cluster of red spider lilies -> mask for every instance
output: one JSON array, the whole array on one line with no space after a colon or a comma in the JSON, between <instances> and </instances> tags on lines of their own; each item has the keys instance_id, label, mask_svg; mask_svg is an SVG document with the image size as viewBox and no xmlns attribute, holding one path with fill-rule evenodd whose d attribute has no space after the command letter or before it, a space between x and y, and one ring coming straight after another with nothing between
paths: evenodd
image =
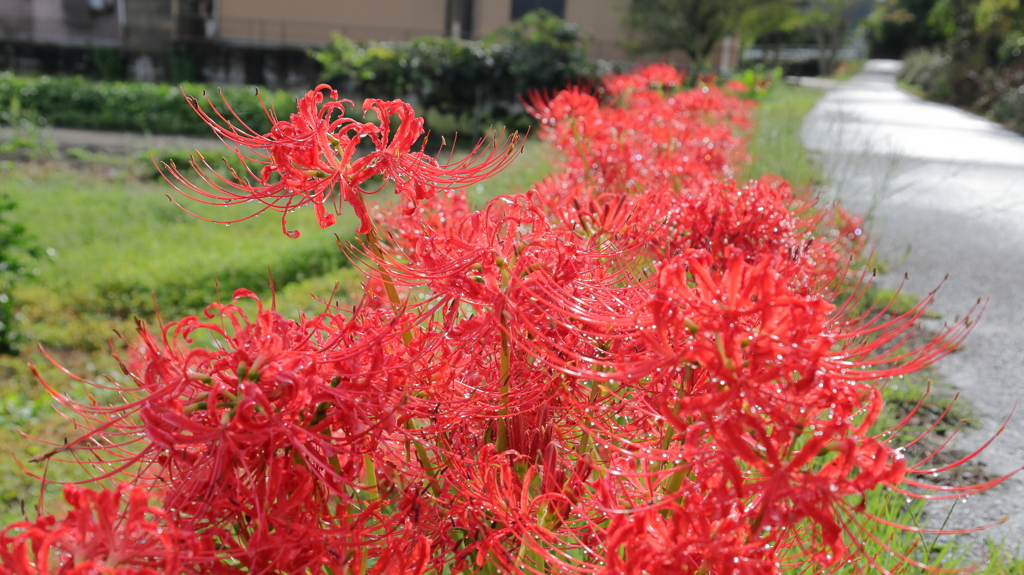
<instances>
[{"instance_id":1,"label":"cluster of red spider lilies","mask_svg":"<svg viewBox=\"0 0 1024 575\"><path fill-rule=\"evenodd\" d=\"M88 432L43 457L79 460L94 477L95 486L68 485L66 519L47 516L9 526L0 535L2 574L347 573L765 574L791 570L820 572L850 565L877 568L862 546L872 538L863 494L880 485L920 497L914 474L938 472L925 461L909 465L886 435L868 433L881 412L880 381L919 369L952 350L968 331L964 321L917 350L905 346L924 305L898 317L883 311L858 317L833 302L849 286L848 265L862 244L857 220L837 209L815 206L776 177L740 183L731 178L747 160L741 134L750 106L710 84L683 91L680 73L661 65L605 79L602 90L573 89L530 98L528 106L561 159L554 173L524 194L497 197L480 210L471 209L463 191L509 164L520 152L518 137L486 141L464 159L444 164L425 152L423 121L402 101L366 100L363 121L344 115L351 104L323 85L299 100L298 112L266 134L252 133L239 119L189 100L198 113L256 169L224 177L197 160L198 182L170 167L169 178L186 196L215 205L248 202L284 216L309 203L327 228L346 203L361 220L351 256L367 271L365 298L352 308L324 300L324 313L292 321L261 304L254 316L236 304L251 291L153 332L143 327L123 365L130 382L116 388L122 404L76 403L54 389L54 400ZM385 189L400 195L397 207L367 210L364 196ZM930 495L956 497L986 488L980 484Z\"/></svg>"}]
</instances>

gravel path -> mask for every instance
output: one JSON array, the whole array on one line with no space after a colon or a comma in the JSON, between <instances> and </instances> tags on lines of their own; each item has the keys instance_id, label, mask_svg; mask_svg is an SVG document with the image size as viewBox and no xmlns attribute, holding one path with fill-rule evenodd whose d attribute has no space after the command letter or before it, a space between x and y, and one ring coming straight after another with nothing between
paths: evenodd
<instances>
[{"instance_id":1,"label":"gravel path","mask_svg":"<svg viewBox=\"0 0 1024 575\"><path fill-rule=\"evenodd\" d=\"M892 266L891 272L879 281L894 288L907 272L911 293L926 294L950 276L938 293L934 309L950 320L968 311L979 298L990 298L983 316L962 349L937 364L946 381L956 386L982 421L981 428L961 436L960 447L972 448L993 435L1017 404L1018 409L1005 430L980 458L995 473L1009 473L1024 465L1024 138L985 120L952 107L926 102L898 89L894 77L900 62L876 60L868 62L861 74L824 95L804 124L804 145L820 153L834 194L855 211L874 214L872 228L881 258ZM959 503L950 524L964 526L985 524L1009 514L1010 521L985 533L997 541L1005 539L1008 549L1024 553L1024 472L984 494Z\"/></svg>"},{"instance_id":2,"label":"gravel path","mask_svg":"<svg viewBox=\"0 0 1024 575\"><path fill-rule=\"evenodd\" d=\"M223 147L222 143L215 138L177 135L166 135L111 131L91 130L55 127L42 130L43 136L53 142L59 149L78 148L93 152L99 152L113 155L147 151L153 149L181 149L190 150L197 149L208 150ZM0 142L13 136L13 132L6 127L0 130Z\"/></svg>"}]
</instances>

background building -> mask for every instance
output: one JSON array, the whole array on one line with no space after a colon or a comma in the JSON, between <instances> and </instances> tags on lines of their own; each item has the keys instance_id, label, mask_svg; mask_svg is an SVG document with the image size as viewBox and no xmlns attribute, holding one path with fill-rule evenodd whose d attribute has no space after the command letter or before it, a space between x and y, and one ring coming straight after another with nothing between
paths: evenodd
<instances>
[{"instance_id":1,"label":"background building","mask_svg":"<svg viewBox=\"0 0 1024 575\"><path fill-rule=\"evenodd\" d=\"M306 0L287 2L276 0L215 0L215 6L212 12L217 28L217 36L226 41L248 45L314 46L328 41L332 33L339 32L355 40L405 40L424 35L442 35L473 39L482 38L531 10L542 8L583 27L590 35L592 52L595 57L620 59L626 56L618 45L626 38L619 19L626 0L377 0L370 2L363 0Z\"/></svg>"},{"instance_id":2,"label":"background building","mask_svg":"<svg viewBox=\"0 0 1024 575\"><path fill-rule=\"evenodd\" d=\"M305 51L326 44L335 32L356 40L400 41L430 34L478 40L533 9L542 8L580 25L589 41L591 57L615 60L629 60L621 45L627 36L620 19L630 0L144 0L0 0L0 68L25 72L80 73L105 67L113 78L121 65L122 74L140 80L179 80L196 79L234 83L268 83L283 86L305 84L317 68ZM677 53L668 58L682 65L686 59ZM735 63L738 54L726 53L726 64ZM721 52L711 58L717 65Z\"/></svg>"}]
</instances>

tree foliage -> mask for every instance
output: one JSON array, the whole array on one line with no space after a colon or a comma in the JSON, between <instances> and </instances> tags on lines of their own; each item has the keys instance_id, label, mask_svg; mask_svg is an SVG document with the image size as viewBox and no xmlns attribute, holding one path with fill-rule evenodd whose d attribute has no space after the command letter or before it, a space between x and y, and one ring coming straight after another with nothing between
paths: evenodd
<instances>
[{"instance_id":1,"label":"tree foliage","mask_svg":"<svg viewBox=\"0 0 1024 575\"><path fill-rule=\"evenodd\" d=\"M875 57L900 58L909 49L917 47L930 47L940 44L943 40L943 35L929 22L929 15L937 0L885 0L878 4L866 22L871 44L871 55Z\"/></svg>"},{"instance_id":2,"label":"tree foliage","mask_svg":"<svg viewBox=\"0 0 1024 575\"><path fill-rule=\"evenodd\" d=\"M829 73L838 65L838 53L864 0L632 0L624 21L632 36L627 46L637 53L666 51L678 49L687 53L699 69L708 67L707 59L714 45L728 34L740 31L746 41L769 38L785 33L802 30L815 40L819 51L819 67L823 73Z\"/></svg>"},{"instance_id":3,"label":"tree foliage","mask_svg":"<svg viewBox=\"0 0 1024 575\"><path fill-rule=\"evenodd\" d=\"M745 43L753 43L758 41L777 42L784 35L795 30L799 23L799 13L791 0L765 0L745 10L740 19L740 30Z\"/></svg>"},{"instance_id":4,"label":"tree foliage","mask_svg":"<svg viewBox=\"0 0 1024 575\"><path fill-rule=\"evenodd\" d=\"M863 2L859 0L800 0L794 3L799 7L798 25L808 30L813 36L818 52L819 73L827 75L832 73L839 64L839 52L846 40L852 25Z\"/></svg>"},{"instance_id":5,"label":"tree foliage","mask_svg":"<svg viewBox=\"0 0 1024 575\"><path fill-rule=\"evenodd\" d=\"M1024 33L1024 4L1019 0L887 0L878 4L868 21L871 37L873 54L888 57L901 57L908 49L941 47L955 57L954 52L963 51L961 55L973 60L972 65L993 65L1007 59L999 50L1008 38L1014 41Z\"/></svg>"},{"instance_id":6,"label":"tree foliage","mask_svg":"<svg viewBox=\"0 0 1024 575\"><path fill-rule=\"evenodd\" d=\"M744 13L752 7L766 2L759 0L632 0L623 22L632 35L626 46L635 53L664 52L678 49L683 51L691 58L698 69L706 68L709 54L716 43L737 28Z\"/></svg>"},{"instance_id":7,"label":"tree foliage","mask_svg":"<svg viewBox=\"0 0 1024 575\"><path fill-rule=\"evenodd\" d=\"M932 0L924 25L938 38L934 44L911 44L901 79L917 86L931 99L951 103L980 113L1013 129L1024 132L1024 93L1019 89L1024 82L1024 5L1018 0Z\"/></svg>"}]
</instances>

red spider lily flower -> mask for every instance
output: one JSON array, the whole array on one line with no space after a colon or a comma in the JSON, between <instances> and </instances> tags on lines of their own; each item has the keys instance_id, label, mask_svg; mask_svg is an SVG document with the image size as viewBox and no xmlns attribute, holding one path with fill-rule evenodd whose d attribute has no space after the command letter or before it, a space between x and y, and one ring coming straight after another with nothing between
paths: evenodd
<instances>
[{"instance_id":1,"label":"red spider lily flower","mask_svg":"<svg viewBox=\"0 0 1024 575\"><path fill-rule=\"evenodd\" d=\"M599 103L598 99L582 87L576 86L565 90L560 91L552 97L540 92L530 92L528 101L524 103L528 112L540 121L547 130L553 130L556 123L567 122L578 122L587 120L598 111Z\"/></svg>"},{"instance_id":2,"label":"red spider lily flower","mask_svg":"<svg viewBox=\"0 0 1024 575\"><path fill-rule=\"evenodd\" d=\"M649 310L650 325L617 337L615 327L646 320L623 305L620 319L582 311L599 302L575 299L573 303L548 303L549 308L564 306L578 323L608 326L603 337L620 338L635 350L641 341L654 353L645 364L641 353L630 361L620 361L607 352L584 359L573 355L572 346L544 338L530 349L542 360L569 373L579 373L581 364L599 365L585 377L621 381L645 377L644 386L654 392L657 382L671 380L656 410L685 439L682 450L657 449L657 461L686 461L692 464L696 493L713 492L730 483L743 490L735 495L745 502L742 523L747 526L736 541L751 542L761 528L783 536L790 526L809 520L819 531L810 537L829 546L829 557L846 556L839 504L846 495L861 494L880 484L896 485L904 480L905 464L895 450L866 435L866 429L878 416L878 391L856 381L888 375L875 369L876 362L848 361L862 350L835 348L838 343L861 336L836 330L830 317L834 308L817 295L804 295L800 284L788 286L777 278L793 276L800 260L745 262L740 248L728 247L722 269L713 270L711 253L693 250L685 258L685 270L670 262L662 266ZM586 425L599 437L624 438L620 425L589 417ZM907 369L916 369L915 362L932 360L951 348L940 343L911 354ZM675 379L678 365L699 366L701 375L677 384ZM805 468L824 451L838 455L818 472ZM774 563L773 556L752 563L744 550L750 573ZM886 328L902 334L903 328L886 321L876 341L887 341ZM861 425L850 425L859 409L872 408ZM707 553L712 546L704 539L690 547ZM719 494L713 506L720 511L727 494ZM641 434L633 451L650 444ZM679 384L679 398L666 401L668 390L674 395ZM688 513L693 513L692 495L687 495ZM762 549L762 543L744 545L744 549ZM711 560L703 554L694 569ZM916 310L900 321L914 321ZM636 463L626 463L623 470L636 469ZM891 363L892 358L879 358L876 363ZM718 530L715 542L726 541Z\"/></svg>"},{"instance_id":3,"label":"red spider lily flower","mask_svg":"<svg viewBox=\"0 0 1024 575\"><path fill-rule=\"evenodd\" d=\"M720 517L721 506L712 504L706 508L713 515L704 515L694 512L697 505L687 510L679 506L670 506L668 514L663 510L653 510L627 515L615 515L609 526L609 549L617 551L607 554L608 564L599 572L603 574L621 573L633 575L682 573L695 575L701 573L765 574L777 573L775 550L764 542L751 537L750 531L733 519Z\"/></svg>"},{"instance_id":4,"label":"red spider lily flower","mask_svg":"<svg viewBox=\"0 0 1024 575\"><path fill-rule=\"evenodd\" d=\"M254 201L262 204L255 214L270 210L282 212L282 228L289 237L298 237L298 231L286 229L286 215L304 205L313 203L321 228L333 225L344 201L354 209L360 221L357 233L369 233L371 223L362 195L376 192L362 187L371 177L379 175L396 184L396 192L404 196L411 209L421 200L433 197L438 190L464 188L497 173L514 159L518 135L481 141L465 158L442 165L435 158L424 153L425 139L419 152L412 149L424 133L422 118L417 118L411 106L401 101L366 100L362 110L377 113L379 125L345 117L346 107L354 105L351 101L338 99L338 93L327 85L321 85L297 101L298 110L288 121L278 120L273 112L266 111L274 126L268 134L258 134L243 123L224 101L237 125L220 114L212 104L216 117L210 116L193 97L188 98L190 105L224 142L234 145L236 156L247 165L245 174L232 171L230 178L220 175L200 156L192 160L191 165L205 185L194 184L173 165L166 166L168 181L187 197L204 204L222 206ZM401 124L392 136L390 116L398 115ZM364 154L358 147L367 139L374 150ZM328 201L334 201L335 213L328 212Z\"/></svg>"},{"instance_id":5,"label":"red spider lily flower","mask_svg":"<svg viewBox=\"0 0 1024 575\"><path fill-rule=\"evenodd\" d=\"M159 340L140 325L141 346L137 349L130 372L138 388L138 400L115 409L64 402L67 406L96 422L96 433L107 433L123 424L127 430L136 428L124 414L137 414L151 442L147 449L128 458L129 464L148 458L147 451L168 452L191 468L196 457L216 466L202 473L209 481L220 477L224 470L220 465L231 465L237 453L273 451L280 442L292 443L305 456L319 458L338 457L340 444L359 445L371 440L365 432L380 425L364 418L369 413L320 413L324 406L351 405L360 397L388 397L371 388L381 382L362 380L362 370L384 361L387 339L395 336L388 323L378 323L383 332L363 331L373 322L363 325L333 316L321 316L296 323L260 306L255 322L251 322L237 305L213 304L206 312L208 319L218 317L229 322L235 332L193 316L165 326ZM182 348L203 330L225 342L220 350ZM325 438L315 435L323 427L333 424L348 428ZM380 408L382 417L394 417L393 407L366 404L372 409ZM235 298L256 298L249 290L239 290ZM350 456L342 456L341 467L354 464ZM313 468L332 468L320 460ZM208 447L225 452L205 452ZM80 447L71 443L67 449Z\"/></svg>"},{"instance_id":6,"label":"red spider lily flower","mask_svg":"<svg viewBox=\"0 0 1024 575\"><path fill-rule=\"evenodd\" d=\"M736 80L729 80L723 85L723 89L734 94L738 95L743 94L748 91L746 84L740 81Z\"/></svg>"},{"instance_id":7,"label":"red spider lily flower","mask_svg":"<svg viewBox=\"0 0 1024 575\"><path fill-rule=\"evenodd\" d=\"M395 181L396 192L404 194L413 202L431 198L436 191L428 187L429 183L442 176L437 161L426 154L409 152L416 141L425 133L423 118L417 117L411 105L398 100L389 102L367 99L363 106L364 115L369 110L374 111L380 122L379 129L368 133L376 150L359 159L353 167L353 182L359 183L377 174L384 176L384 181ZM397 114L400 124L393 137L390 137L390 117Z\"/></svg>"},{"instance_id":8,"label":"red spider lily flower","mask_svg":"<svg viewBox=\"0 0 1024 575\"><path fill-rule=\"evenodd\" d=\"M236 558L251 566L316 564L332 553L342 557L365 534L382 527L377 518L372 529L366 523L382 503L361 501L356 493L375 489L377 468L388 463L390 455L379 444L400 425L406 366L416 358L406 355L400 336L405 326L388 310L367 310L357 313L358 320L327 314L295 323L260 307L253 322L236 305L217 304L209 307L206 316L227 322L231 329L193 317L166 326L158 339L140 326L141 345L127 370L137 387L121 390L134 399L123 406L107 407L75 403L65 397L58 401L80 416L92 431L43 457L50 458L66 451L90 450L109 463L105 477L139 474L136 480L162 485L165 505L175 510L182 525L203 531L248 526L244 538L221 536L222 550L243 550ZM339 505L334 500L346 501L352 511L335 527L319 521ZM221 341L221 348L211 350L187 347L194 337L204 331ZM250 291L238 290L236 298L255 297Z\"/></svg>"},{"instance_id":9,"label":"red spider lily flower","mask_svg":"<svg viewBox=\"0 0 1024 575\"><path fill-rule=\"evenodd\" d=\"M165 573L178 573L191 569L202 557L196 536L192 533L176 528L163 509L149 504L149 496L144 488L121 485L112 490L95 491L68 485L64 490L64 499L70 507L66 518L58 520L52 516L41 516L35 522L25 521L10 525L0 532L0 573L7 575L47 575L51 574L86 575L154 575Z\"/></svg>"},{"instance_id":10,"label":"red spider lily flower","mask_svg":"<svg viewBox=\"0 0 1024 575\"><path fill-rule=\"evenodd\" d=\"M549 98L539 94L532 95L528 110L544 124L542 135L567 156L564 172L553 176L553 182L541 190L551 201L564 195L564 190L583 184L590 189L589 195L630 193L643 194L653 189L678 189L689 181L729 174L740 150L739 141L732 133L734 127L744 125L746 121L743 105L730 105L729 98L717 90L683 92L666 99L652 91L631 96L632 105L619 107L599 106L596 99L573 88ZM646 126L641 131L635 126Z\"/></svg>"},{"instance_id":11,"label":"red spider lily flower","mask_svg":"<svg viewBox=\"0 0 1024 575\"><path fill-rule=\"evenodd\" d=\"M63 410L86 434L40 459L86 451L102 461L87 468L99 481L115 478L162 489L166 521L200 541L202 553L189 558L203 572L412 574L496 571L590 575L618 573L760 574L882 569L864 550L872 522L892 525L857 503L880 485L914 497L952 497L979 492L1005 479L931 491L917 476L950 468L931 457L909 462L889 441L911 418L880 434L881 380L918 370L953 350L971 328L967 318L918 347L910 339L932 295L905 314L875 309L851 316L866 287L848 269L864 242L859 220L840 209L821 208L774 176L742 184L729 179L747 159L737 129L745 126L750 106L708 84L680 92L681 75L669 66L655 66L606 81L606 99L575 87L550 96L531 95L527 105L560 155L556 171L528 193L498 197L474 212L462 189L509 162L511 146L487 142L466 160L445 165L423 153L423 123L403 101L366 100L362 110L378 116L373 123L346 118L346 103L322 86L299 102L299 111L264 135L204 115L223 139L243 146L264 166L232 179L203 173L217 190L191 193L212 204L256 199L283 213L312 202L324 226L346 201L355 208L368 235L345 249L367 273L362 301L350 310L325 299L325 313L292 321L258 305L254 316L232 302L140 335L124 368L128 384L108 386L125 401L115 406L75 402L46 384ZM403 197L395 209L365 208L362 197L388 183ZM902 563L942 572L903 556Z\"/></svg>"},{"instance_id":12,"label":"red spider lily flower","mask_svg":"<svg viewBox=\"0 0 1024 575\"><path fill-rule=\"evenodd\" d=\"M614 96L631 96L638 92L653 90L661 90L670 92L680 87L685 79L685 73L668 64L660 63L656 63L641 67L628 74L606 76L602 81L605 91Z\"/></svg>"}]
</instances>

